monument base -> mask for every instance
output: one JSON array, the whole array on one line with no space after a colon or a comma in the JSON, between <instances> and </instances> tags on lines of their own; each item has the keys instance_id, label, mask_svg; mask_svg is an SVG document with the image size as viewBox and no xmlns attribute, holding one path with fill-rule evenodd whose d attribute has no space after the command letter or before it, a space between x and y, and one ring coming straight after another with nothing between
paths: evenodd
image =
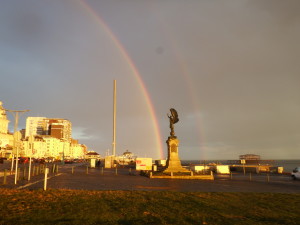
<instances>
[{"instance_id":1,"label":"monument base","mask_svg":"<svg viewBox=\"0 0 300 225\"><path fill-rule=\"evenodd\" d=\"M182 167L181 162L179 158L178 152L178 148L179 140L175 137L177 136L169 136L167 141L166 142L168 146L168 156L166 168L163 172L190 172L190 171Z\"/></svg>"}]
</instances>

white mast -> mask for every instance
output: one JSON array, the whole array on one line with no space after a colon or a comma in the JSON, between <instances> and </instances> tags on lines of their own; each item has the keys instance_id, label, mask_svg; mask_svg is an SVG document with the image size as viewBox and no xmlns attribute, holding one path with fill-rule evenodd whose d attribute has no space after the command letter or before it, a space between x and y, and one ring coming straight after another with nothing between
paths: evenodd
<instances>
[{"instance_id":1,"label":"white mast","mask_svg":"<svg viewBox=\"0 0 300 225\"><path fill-rule=\"evenodd\" d=\"M116 80L114 80L113 93L113 136L112 151L112 155L115 156L116 154Z\"/></svg>"}]
</instances>

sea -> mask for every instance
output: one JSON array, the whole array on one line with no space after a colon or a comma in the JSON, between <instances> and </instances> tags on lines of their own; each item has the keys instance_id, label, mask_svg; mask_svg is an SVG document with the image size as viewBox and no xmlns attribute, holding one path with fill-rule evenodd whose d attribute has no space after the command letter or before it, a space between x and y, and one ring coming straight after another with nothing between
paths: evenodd
<instances>
[{"instance_id":1,"label":"sea","mask_svg":"<svg viewBox=\"0 0 300 225\"><path fill-rule=\"evenodd\" d=\"M261 160L260 164L267 164L276 167L283 167L284 172L290 172L297 167L300 167L300 160ZM199 164L206 164L213 163L225 165L230 164L232 164L232 161L239 161L237 160L181 160L182 165Z\"/></svg>"}]
</instances>

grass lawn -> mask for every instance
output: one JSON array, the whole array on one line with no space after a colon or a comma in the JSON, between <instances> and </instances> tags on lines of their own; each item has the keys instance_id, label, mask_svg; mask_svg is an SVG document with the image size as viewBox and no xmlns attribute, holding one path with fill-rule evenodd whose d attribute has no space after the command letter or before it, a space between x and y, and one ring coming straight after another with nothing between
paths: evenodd
<instances>
[{"instance_id":1,"label":"grass lawn","mask_svg":"<svg viewBox=\"0 0 300 225\"><path fill-rule=\"evenodd\" d=\"M191 224L265 224L300 224L300 194L258 193L210 193L196 192L142 191L89 191L67 190L46 190L48 191L36 190L32 191L26 190L22 190L0 189L0 225L19 224L19 225L30 224L78 224L82 225L95 224Z\"/></svg>"}]
</instances>

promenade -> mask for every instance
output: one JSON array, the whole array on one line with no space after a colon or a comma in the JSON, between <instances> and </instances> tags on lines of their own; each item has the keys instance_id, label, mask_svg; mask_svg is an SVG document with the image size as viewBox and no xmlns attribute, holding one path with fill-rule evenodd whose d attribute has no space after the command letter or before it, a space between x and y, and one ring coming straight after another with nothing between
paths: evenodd
<instances>
[{"instance_id":1,"label":"promenade","mask_svg":"<svg viewBox=\"0 0 300 225\"><path fill-rule=\"evenodd\" d=\"M167 191L193 192L197 191L202 192L261 192L284 193L300 193L300 180L293 181L289 175L275 174L270 174L268 177L267 174L246 174L236 173L231 175L215 175L215 180L190 180L168 179L152 179L139 175L139 171L131 170L127 168L108 169L96 168L87 168L86 164L68 164L64 165L58 164L58 171L52 172L52 165L49 165L50 171L47 182L47 189L63 189L86 190L122 190ZM3 184L4 176L0 177L0 188L19 189L28 189L30 190L43 189L44 185L44 174L41 174L32 176L30 181L27 180L28 174L20 172L20 177L16 185L14 182L14 175L8 175L6 179L6 184Z\"/></svg>"}]
</instances>

